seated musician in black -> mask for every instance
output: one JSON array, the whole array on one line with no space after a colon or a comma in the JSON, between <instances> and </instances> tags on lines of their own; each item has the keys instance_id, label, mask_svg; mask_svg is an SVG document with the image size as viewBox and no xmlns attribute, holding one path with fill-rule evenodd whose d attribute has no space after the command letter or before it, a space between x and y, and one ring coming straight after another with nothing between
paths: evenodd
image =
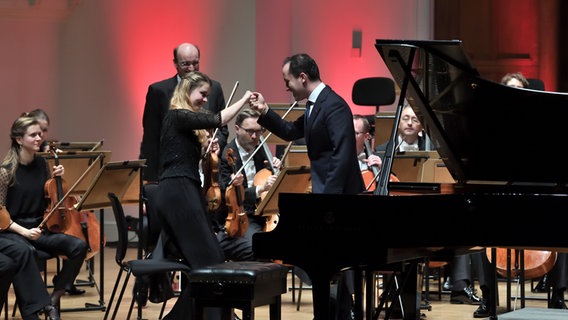
<instances>
[{"instance_id":1,"label":"seated musician in black","mask_svg":"<svg viewBox=\"0 0 568 320\"><path fill-rule=\"evenodd\" d=\"M244 185L244 191L243 207L247 214L249 223L246 233L243 237L229 237L225 229L225 215L219 218L220 221L215 221L217 237L225 253L226 258L230 260L255 260L254 253L252 249L252 234L263 231L268 218L255 214L256 205L260 202L261 196L264 192L268 192L278 176L273 173L266 176L254 185L255 176L262 170L270 168L269 160L275 169L280 169L282 163L277 157L268 158L269 156L262 147L256 152L251 160L247 161L251 154L259 147L264 129L257 122L260 113L249 108L245 108L236 116L235 125L235 137L225 148L220 156L219 165L219 183L224 204L224 196L230 181L234 178L232 185L237 186ZM234 162L234 167L230 166L226 156L229 148L233 150L233 155L237 158ZM239 172L236 176L233 172ZM241 167L247 162L244 168Z\"/></svg>"}]
</instances>

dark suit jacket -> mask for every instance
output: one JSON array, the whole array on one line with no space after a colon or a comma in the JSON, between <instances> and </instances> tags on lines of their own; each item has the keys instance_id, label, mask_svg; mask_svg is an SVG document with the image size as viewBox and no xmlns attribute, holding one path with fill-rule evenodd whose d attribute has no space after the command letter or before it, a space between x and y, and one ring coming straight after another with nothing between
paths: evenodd
<instances>
[{"instance_id":1,"label":"dark suit jacket","mask_svg":"<svg viewBox=\"0 0 568 320\"><path fill-rule=\"evenodd\" d=\"M170 78L151 84L148 88L143 116L143 134L139 158L146 159L146 167L144 170L144 180L157 181L159 172L159 152L162 121L169 108L171 98L177 84L177 75ZM218 81L212 80L212 84L210 94L207 102L204 108L215 113L220 112L225 106L225 101L221 85ZM221 150L226 144L229 132L226 125L218 133L218 137Z\"/></svg>"},{"instance_id":2,"label":"dark suit jacket","mask_svg":"<svg viewBox=\"0 0 568 320\"><path fill-rule=\"evenodd\" d=\"M299 138L305 138L310 163L313 193L350 194L356 194L364 191L364 184L360 170L356 153L355 131L353 125L353 116L350 108L343 98L337 94L327 85L320 94L312 109L312 113L307 120L304 114L294 121L285 121L275 112L270 110L259 118L258 122L279 137L287 141L295 140Z\"/></svg>"}]
</instances>

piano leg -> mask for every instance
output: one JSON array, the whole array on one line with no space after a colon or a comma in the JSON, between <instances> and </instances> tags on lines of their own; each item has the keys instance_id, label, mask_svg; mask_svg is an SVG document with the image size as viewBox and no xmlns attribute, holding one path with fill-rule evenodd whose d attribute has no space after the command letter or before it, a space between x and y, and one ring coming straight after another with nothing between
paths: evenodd
<instances>
[{"instance_id":1,"label":"piano leg","mask_svg":"<svg viewBox=\"0 0 568 320\"><path fill-rule=\"evenodd\" d=\"M408 320L417 320L421 319L420 309L421 299L421 288L417 285L419 284L418 269L419 261L412 261L403 265L403 281L400 286L401 292L400 296L402 300L403 315L403 319Z\"/></svg>"},{"instance_id":2,"label":"piano leg","mask_svg":"<svg viewBox=\"0 0 568 320\"><path fill-rule=\"evenodd\" d=\"M330 312L330 284L333 274L327 274L324 272L310 272L309 270L305 270L307 271L312 281L313 308L314 316L314 320L329 320L331 315Z\"/></svg>"},{"instance_id":3,"label":"piano leg","mask_svg":"<svg viewBox=\"0 0 568 320\"><path fill-rule=\"evenodd\" d=\"M498 287L497 283L497 279L496 256L497 258L496 248L492 247L491 250L491 259L490 266L491 272L488 272L488 278L489 276L488 282L491 287L492 285L492 290L490 290L488 298L491 302L489 310L489 320L497 320L497 311L496 313L498 303L497 294Z\"/></svg>"},{"instance_id":4,"label":"piano leg","mask_svg":"<svg viewBox=\"0 0 568 320\"><path fill-rule=\"evenodd\" d=\"M354 299L354 320L363 320L364 306L363 302L364 298L363 289L364 273L361 268L358 267L354 269L355 276Z\"/></svg>"},{"instance_id":5,"label":"piano leg","mask_svg":"<svg viewBox=\"0 0 568 320\"><path fill-rule=\"evenodd\" d=\"M375 271L368 269L366 269L364 274L365 280L365 288L366 292L365 297L365 315L367 320L373 319L373 314L375 306L374 307L376 297L375 292L376 294L376 290Z\"/></svg>"},{"instance_id":6,"label":"piano leg","mask_svg":"<svg viewBox=\"0 0 568 320\"><path fill-rule=\"evenodd\" d=\"M420 309L421 297L421 289L418 285L419 278L418 273L418 269L419 261L404 262L390 278L388 283L383 283L383 297L380 299L379 304L374 310L367 310L367 315L368 319L377 320L383 311L386 301L391 299L392 301L389 307L385 309L384 320L390 319L393 310L400 310L404 320L417 320L421 319ZM366 279L368 287L375 285L371 278L374 277L374 273L370 271ZM369 290L367 290L368 298L369 300ZM374 292L371 298L374 299Z\"/></svg>"}]
</instances>

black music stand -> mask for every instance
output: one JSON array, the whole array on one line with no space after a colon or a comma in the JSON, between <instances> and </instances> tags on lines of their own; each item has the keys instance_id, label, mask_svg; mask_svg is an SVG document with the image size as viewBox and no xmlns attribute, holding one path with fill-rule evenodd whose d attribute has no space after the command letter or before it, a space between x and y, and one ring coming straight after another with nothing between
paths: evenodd
<instances>
[{"instance_id":1,"label":"black music stand","mask_svg":"<svg viewBox=\"0 0 568 320\"><path fill-rule=\"evenodd\" d=\"M87 190L88 186L92 183L97 172L110 158L111 151L64 151L56 153L59 163L65 167L65 173L63 177L69 188L68 195L81 196ZM94 257L86 261L89 271L89 280L81 280L77 279L76 285L83 286L97 286L100 299L98 304L86 303L84 308L69 308L61 309L60 312L75 311L105 310L102 290L99 290L94 277ZM50 169L55 163L55 156L49 152L40 152L37 154L45 158ZM100 276L101 288L103 284L103 276L104 254L102 249L100 252ZM100 238L101 243L100 247L104 249L103 226L101 222L101 234Z\"/></svg>"},{"instance_id":2,"label":"black music stand","mask_svg":"<svg viewBox=\"0 0 568 320\"><path fill-rule=\"evenodd\" d=\"M111 155L111 151L63 151L61 152L57 152L58 162L65 167L65 173L62 177L66 182L70 188L74 186L69 194L82 196L91 184L100 168L102 168L105 163L109 162ZM55 157L52 153L44 152L39 152L38 154L47 160L50 170L55 163ZM89 167L98 160L100 166L86 172Z\"/></svg>"},{"instance_id":3,"label":"black music stand","mask_svg":"<svg viewBox=\"0 0 568 320\"><path fill-rule=\"evenodd\" d=\"M310 166L297 166L295 167L287 167L282 170L275 182L259 205L255 211L255 215L264 215L277 214L279 213L278 204L278 197L281 192L288 193L307 193L311 188L311 181Z\"/></svg>"},{"instance_id":4,"label":"black music stand","mask_svg":"<svg viewBox=\"0 0 568 320\"><path fill-rule=\"evenodd\" d=\"M77 210L87 210L100 209L101 243L104 239L104 213L103 209L111 207L110 201L107 195L111 192L115 194L124 203L137 203L139 206L139 218L143 216L142 197L141 193L142 187L142 170L145 165L145 160L138 160L118 162L108 162L100 169L82 197L79 202L75 205ZM101 250L100 273L100 299L99 303L104 311L104 250ZM138 258L142 256L142 246L138 245ZM139 243L142 244L142 239L139 239ZM140 225L143 220L139 219ZM104 244L100 243L102 248ZM142 226L139 225L140 231Z\"/></svg>"},{"instance_id":5,"label":"black music stand","mask_svg":"<svg viewBox=\"0 0 568 320\"><path fill-rule=\"evenodd\" d=\"M96 151L100 149L102 147L104 140L100 140L102 141L92 142L71 142L53 141L53 143L58 150L67 151Z\"/></svg>"}]
</instances>

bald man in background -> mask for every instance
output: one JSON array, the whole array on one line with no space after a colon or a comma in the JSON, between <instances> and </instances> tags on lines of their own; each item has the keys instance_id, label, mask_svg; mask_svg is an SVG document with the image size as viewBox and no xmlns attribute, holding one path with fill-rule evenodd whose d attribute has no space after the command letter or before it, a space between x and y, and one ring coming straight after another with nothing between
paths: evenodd
<instances>
[{"instance_id":1,"label":"bald man in background","mask_svg":"<svg viewBox=\"0 0 568 320\"><path fill-rule=\"evenodd\" d=\"M200 50L196 45L189 43L183 43L174 48L173 55L174 56L173 63L177 73L173 77L153 83L148 88L143 116L143 135L139 159L146 159L146 167L144 171L143 179L149 182L157 182L159 173L159 156L160 152L159 147L162 120L169 108L172 95L175 88L181 77L192 71L199 71L200 57ZM211 88L207 103L202 107L214 113L220 112L225 106L225 100L221 85L218 81L212 80ZM229 134L228 127L224 126L218 131L217 136L221 150L225 147Z\"/></svg>"}]
</instances>

